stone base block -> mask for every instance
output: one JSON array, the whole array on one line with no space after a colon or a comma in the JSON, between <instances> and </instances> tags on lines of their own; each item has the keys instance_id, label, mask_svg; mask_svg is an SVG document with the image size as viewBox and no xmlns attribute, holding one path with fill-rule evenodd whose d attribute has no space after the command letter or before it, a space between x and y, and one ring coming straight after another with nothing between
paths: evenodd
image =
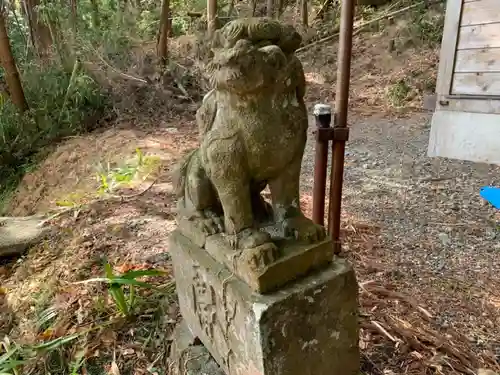
<instances>
[{"instance_id":1,"label":"stone base block","mask_svg":"<svg viewBox=\"0 0 500 375\"><path fill-rule=\"evenodd\" d=\"M191 332L200 339L227 375L314 375L357 375L359 367L358 328L358 287L353 269L345 260L335 259L328 267L295 281L277 292L264 295L254 293L247 284L237 277L223 264L218 262L205 250L175 230L171 237L170 252L172 256L181 312Z\"/></svg>"},{"instance_id":2,"label":"stone base block","mask_svg":"<svg viewBox=\"0 0 500 375\"><path fill-rule=\"evenodd\" d=\"M329 266L334 256L332 241L328 239L318 243L310 244L301 244L291 240L285 240L275 241L275 246L270 248L266 245L238 252L231 248L221 234L209 236L206 240L205 249L216 261L223 264L233 273L249 285L252 290L261 294L273 292L291 281L308 273ZM276 259L272 263L268 259Z\"/></svg>"},{"instance_id":3,"label":"stone base block","mask_svg":"<svg viewBox=\"0 0 500 375\"><path fill-rule=\"evenodd\" d=\"M299 277L327 266L331 263L334 255L334 248L330 238L316 243L301 243L293 239L287 239L280 237L281 233L277 236L273 236L277 229L272 225L260 229L269 233L274 237L273 242L243 251L237 251L230 245L223 234L208 235L203 226L203 221L193 219L179 218L178 223L178 232L187 237L195 245L204 249L217 261L225 265L233 273L249 285L253 291L264 294L272 292Z\"/></svg>"},{"instance_id":4,"label":"stone base block","mask_svg":"<svg viewBox=\"0 0 500 375\"><path fill-rule=\"evenodd\" d=\"M183 319L176 327L172 336L172 345L169 356L169 375L225 375L220 367L210 354L203 344L193 336L185 321Z\"/></svg>"}]
</instances>

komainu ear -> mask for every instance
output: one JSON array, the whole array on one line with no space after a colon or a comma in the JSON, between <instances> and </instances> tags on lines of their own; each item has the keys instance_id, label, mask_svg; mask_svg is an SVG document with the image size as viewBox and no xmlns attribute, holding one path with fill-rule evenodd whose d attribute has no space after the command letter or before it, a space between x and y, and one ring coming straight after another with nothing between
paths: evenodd
<instances>
[{"instance_id":1,"label":"komainu ear","mask_svg":"<svg viewBox=\"0 0 500 375\"><path fill-rule=\"evenodd\" d=\"M287 63L287 59L285 55L282 51L281 48L275 45L271 45L262 47L258 50L264 53L264 59L266 63L271 65L273 69L279 71L285 67Z\"/></svg>"}]
</instances>

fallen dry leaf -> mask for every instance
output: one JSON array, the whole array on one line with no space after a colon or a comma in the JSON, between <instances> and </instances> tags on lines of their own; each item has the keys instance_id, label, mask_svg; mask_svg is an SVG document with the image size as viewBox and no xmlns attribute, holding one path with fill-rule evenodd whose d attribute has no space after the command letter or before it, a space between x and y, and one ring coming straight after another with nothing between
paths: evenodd
<instances>
[{"instance_id":1,"label":"fallen dry leaf","mask_svg":"<svg viewBox=\"0 0 500 375\"><path fill-rule=\"evenodd\" d=\"M476 375L498 375L497 373L493 371L488 369L481 368L479 369L478 370L478 374Z\"/></svg>"},{"instance_id":2,"label":"fallen dry leaf","mask_svg":"<svg viewBox=\"0 0 500 375\"><path fill-rule=\"evenodd\" d=\"M114 361L111 363L110 370L110 375L120 375L120 372L117 364L116 361Z\"/></svg>"},{"instance_id":3,"label":"fallen dry leaf","mask_svg":"<svg viewBox=\"0 0 500 375\"><path fill-rule=\"evenodd\" d=\"M135 350L131 348L128 348L124 350L123 349L122 353L124 356L131 355L135 353Z\"/></svg>"}]
</instances>

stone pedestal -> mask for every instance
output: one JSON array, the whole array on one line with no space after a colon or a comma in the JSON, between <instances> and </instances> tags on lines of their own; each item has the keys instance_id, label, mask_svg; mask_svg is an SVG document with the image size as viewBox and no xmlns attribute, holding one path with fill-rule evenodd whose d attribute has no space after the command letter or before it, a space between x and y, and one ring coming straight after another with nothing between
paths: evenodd
<instances>
[{"instance_id":1,"label":"stone pedestal","mask_svg":"<svg viewBox=\"0 0 500 375\"><path fill-rule=\"evenodd\" d=\"M293 239L284 239L284 233L280 233L273 225L263 226L261 230L269 232L275 241L273 246L265 245L243 251L232 248L222 234L209 235L192 220L181 218L178 222L179 233L189 238L195 245L205 249L216 261L226 266L230 272L245 282L253 291L263 294L269 293L277 290L288 283L302 276L329 265L334 257L334 250L330 239L311 244L299 243Z\"/></svg>"},{"instance_id":2,"label":"stone pedestal","mask_svg":"<svg viewBox=\"0 0 500 375\"><path fill-rule=\"evenodd\" d=\"M185 320L181 320L172 334L172 346L170 350L169 361L169 375L225 375L220 367L210 354L204 345L195 338L189 329Z\"/></svg>"},{"instance_id":3,"label":"stone pedestal","mask_svg":"<svg viewBox=\"0 0 500 375\"><path fill-rule=\"evenodd\" d=\"M217 262L206 250L196 245L176 230L171 237L170 250L173 260L177 291L182 315L193 335L200 339L223 370L228 375L357 375L359 371L357 282L352 267L344 260L336 259L328 266L296 281L271 294L263 295L252 292L249 286L236 276L222 263Z\"/></svg>"}]
</instances>

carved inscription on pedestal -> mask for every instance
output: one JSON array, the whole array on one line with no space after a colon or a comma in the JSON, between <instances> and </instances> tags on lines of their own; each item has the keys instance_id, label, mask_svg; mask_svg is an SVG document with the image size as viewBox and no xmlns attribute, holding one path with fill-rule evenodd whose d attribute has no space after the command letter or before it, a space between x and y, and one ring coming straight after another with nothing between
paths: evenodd
<instances>
[{"instance_id":1,"label":"carved inscription on pedestal","mask_svg":"<svg viewBox=\"0 0 500 375\"><path fill-rule=\"evenodd\" d=\"M193 266L194 273L192 287L192 307L198 320L202 332L210 339L212 344L220 356L223 366L229 369L230 363L230 359L234 354L231 345L231 340L235 338L233 322L237 311L237 301L230 298L227 292L227 283L223 283L221 287L221 298L219 299L213 285L205 280L197 265Z\"/></svg>"},{"instance_id":2,"label":"carved inscription on pedestal","mask_svg":"<svg viewBox=\"0 0 500 375\"><path fill-rule=\"evenodd\" d=\"M216 296L214 288L210 285L207 284L198 271L198 267L194 266L195 274L193 278L192 291L193 310L198 318L199 323L203 331L210 339L214 339L214 326L216 322Z\"/></svg>"}]
</instances>

